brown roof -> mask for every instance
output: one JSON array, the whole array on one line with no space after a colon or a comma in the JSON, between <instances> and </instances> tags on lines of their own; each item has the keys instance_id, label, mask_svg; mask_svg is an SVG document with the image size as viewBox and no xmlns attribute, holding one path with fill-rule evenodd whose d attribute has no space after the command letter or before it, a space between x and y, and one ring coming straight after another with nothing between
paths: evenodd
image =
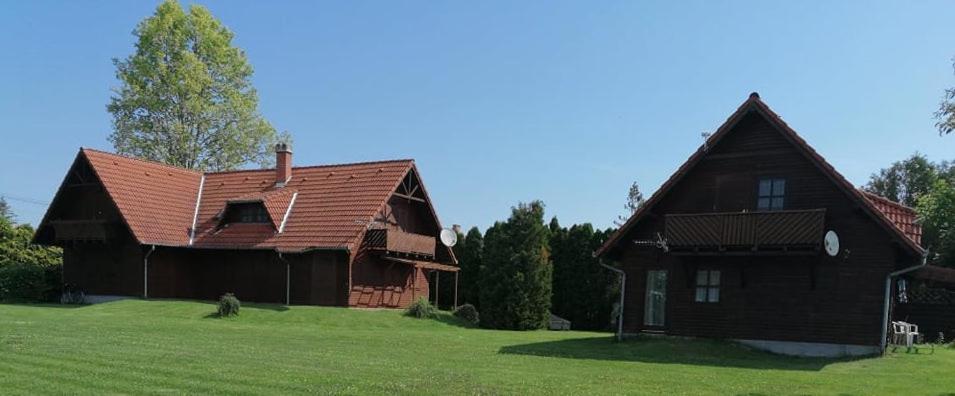
<instances>
[{"instance_id":1,"label":"brown roof","mask_svg":"<svg viewBox=\"0 0 955 396\"><path fill-rule=\"evenodd\" d=\"M413 159L293 168L292 178L283 188L275 189L275 169L203 173L100 151L83 148L79 154L88 160L135 237L142 244L207 248L273 249L281 251L300 251L312 249L356 249L367 226L384 206L403 178L410 172L417 172ZM253 202L261 201L268 212L273 224L233 224L219 228L219 218L227 202Z\"/></svg>"},{"instance_id":2,"label":"brown roof","mask_svg":"<svg viewBox=\"0 0 955 396\"><path fill-rule=\"evenodd\" d=\"M922 230L922 226L917 221L917 214L914 209L875 194L866 191L860 190L867 199L888 219L905 235L919 245L921 244Z\"/></svg>"},{"instance_id":3,"label":"brown roof","mask_svg":"<svg viewBox=\"0 0 955 396\"><path fill-rule=\"evenodd\" d=\"M614 232L611 236L594 254L600 256L619 243L621 238L628 233L661 198L683 178L706 154L704 147L714 147L749 111L757 111L777 129L832 181L852 199L859 203L866 213L903 245L918 255L924 254L924 249L899 226L894 222L866 195L858 190L833 167L761 100L758 94L754 92L739 107L700 148L695 151L681 167L629 218L627 222Z\"/></svg>"}]
</instances>

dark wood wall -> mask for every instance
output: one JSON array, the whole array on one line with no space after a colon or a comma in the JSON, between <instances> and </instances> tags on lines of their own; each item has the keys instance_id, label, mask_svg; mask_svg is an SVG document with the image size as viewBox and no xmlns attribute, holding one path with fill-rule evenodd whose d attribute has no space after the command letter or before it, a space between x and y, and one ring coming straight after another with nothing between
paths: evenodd
<instances>
[{"instance_id":1,"label":"dark wood wall","mask_svg":"<svg viewBox=\"0 0 955 396\"><path fill-rule=\"evenodd\" d=\"M914 258L903 256L888 234L824 174L758 114L750 113L690 171L622 241L614 256L628 275L624 328L630 332L644 331L643 321L646 273L650 269L668 270L668 282L665 331L671 334L720 338L773 340L876 345L880 342L884 279L887 273L900 266L914 264ZM662 253L659 249L638 247L630 242L635 239L654 239L657 232L663 233L663 214L755 211L758 180L763 177L786 178L786 209L826 209L826 229L836 230L846 253L834 258L821 253L809 256L746 256L742 257L678 256ZM695 303L695 269L718 269L722 271L721 299L719 303Z\"/></svg>"},{"instance_id":2,"label":"dark wood wall","mask_svg":"<svg viewBox=\"0 0 955 396\"><path fill-rule=\"evenodd\" d=\"M352 269L352 287L349 294L348 305L356 307L376 307L399 308L407 307L416 297L423 297L428 298L430 291L428 279L422 271L414 269L411 265L385 260L374 254L359 254L354 261Z\"/></svg>"}]
</instances>

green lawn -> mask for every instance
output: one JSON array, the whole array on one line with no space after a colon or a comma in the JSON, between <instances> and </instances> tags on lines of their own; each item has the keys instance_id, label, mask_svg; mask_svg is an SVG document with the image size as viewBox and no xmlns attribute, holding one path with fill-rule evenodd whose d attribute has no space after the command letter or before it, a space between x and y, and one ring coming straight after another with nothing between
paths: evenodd
<instances>
[{"instance_id":1,"label":"green lawn","mask_svg":"<svg viewBox=\"0 0 955 396\"><path fill-rule=\"evenodd\" d=\"M213 319L214 304L197 302L129 300L83 307L0 305L0 393L121 394L158 393L276 394L303 393L553 394L624 393L651 394L952 394L955 390L955 349L936 349L934 353L894 353L885 357L838 361L781 357L714 341L655 339L634 339L619 345L606 334L586 332L506 332L464 328L447 315L438 320L414 320L392 310L372 311L335 308L266 306L244 307L239 318Z\"/></svg>"}]
</instances>

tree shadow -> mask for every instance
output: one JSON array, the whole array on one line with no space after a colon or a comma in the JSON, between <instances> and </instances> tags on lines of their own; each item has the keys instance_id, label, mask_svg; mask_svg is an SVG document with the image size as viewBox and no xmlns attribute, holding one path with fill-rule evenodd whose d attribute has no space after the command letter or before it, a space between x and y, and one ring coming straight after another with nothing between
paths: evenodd
<instances>
[{"instance_id":1,"label":"tree shadow","mask_svg":"<svg viewBox=\"0 0 955 396\"><path fill-rule=\"evenodd\" d=\"M0 305L16 306L25 307L38 308L61 309L75 309L92 306L94 304L71 304L49 303L25 302L6 301L4 302L0 302Z\"/></svg>"},{"instance_id":2,"label":"tree shadow","mask_svg":"<svg viewBox=\"0 0 955 396\"><path fill-rule=\"evenodd\" d=\"M464 320L454 316L451 313L444 311L439 312L433 317L431 319L442 323L447 325L464 328L478 328L478 326L468 322Z\"/></svg>"},{"instance_id":3,"label":"tree shadow","mask_svg":"<svg viewBox=\"0 0 955 396\"><path fill-rule=\"evenodd\" d=\"M829 364L871 358L871 357L818 358L784 356L751 349L731 342L715 340L639 337L618 342L612 336L571 339L505 346L499 349L499 353L559 358L600 360L666 364L674 364L776 370L807 371L819 371Z\"/></svg>"}]
</instances>

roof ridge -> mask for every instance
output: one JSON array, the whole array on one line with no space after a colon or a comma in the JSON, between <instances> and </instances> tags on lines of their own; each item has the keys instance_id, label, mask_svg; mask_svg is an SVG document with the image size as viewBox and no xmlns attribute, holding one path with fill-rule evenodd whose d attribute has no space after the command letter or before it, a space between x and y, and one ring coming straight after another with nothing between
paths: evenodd
<instances>
[{"instance_id":1,"label":"roof ridge","mask_svg":"<svg viewBox=\"0 0 955 396\"><path fill-rule=\"evenodd\" d=\"M148 164L161 166L166 168L170 168L182 171L202 175L204 172L179 166L164 163L160 162L131 156L87 147L82 147L79 149L83 152L93 152L110 156L131 160Z\"/></svg>"},{"instance_id":2,"label":"roof ridge","mask_svg":"<svg viewBox=\"0 0 955 396\"><path fill-rule=\"evenodd\" d=\"M414 159L395 159L391 160L381 160L346 163L325 164L298 166L293 166L292 169L295 170L334 167L381 164L390 163L414 163ZM248 172L271 171L277 168L258 168L256 169L241 169L225 171L205 172L207 175L211 174L216 175Z\"/></svg>"}]
</instances>

